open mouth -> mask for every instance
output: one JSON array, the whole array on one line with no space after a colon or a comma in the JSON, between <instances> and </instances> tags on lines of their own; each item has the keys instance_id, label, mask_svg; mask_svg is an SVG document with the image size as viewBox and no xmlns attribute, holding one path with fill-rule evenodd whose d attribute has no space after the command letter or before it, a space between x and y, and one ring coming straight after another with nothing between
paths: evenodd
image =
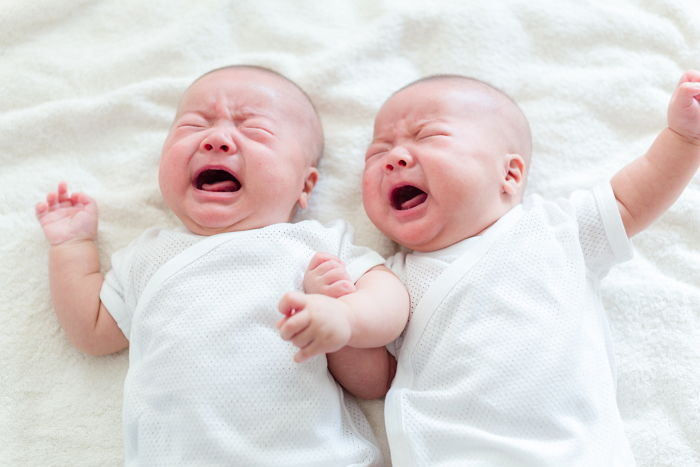
<instances>
[{"instance_id":1,"label":"open mouth","mask_svg":"<svg viewBox=\"0 0 700 467\"><path fill-rule=\"evenodd\" d=\"M428 194L422 190L414 186L409 185L405 185L396 188L391 192L390 201L393 208L397 210L405 210L410 209L419 205L426 201Z\"/></svg>"},{"instance_id":2,"label":"open mouth","mask_svg":"<svg viewBox=\"0 0 700 467\"><path fill-rule=\"evenodd\" d=\"M241 184L233 174L223 169L206 169L197 175L193 183L196 189L211 192L235 192L241 189Z\"/></svg>"}]
</instances>

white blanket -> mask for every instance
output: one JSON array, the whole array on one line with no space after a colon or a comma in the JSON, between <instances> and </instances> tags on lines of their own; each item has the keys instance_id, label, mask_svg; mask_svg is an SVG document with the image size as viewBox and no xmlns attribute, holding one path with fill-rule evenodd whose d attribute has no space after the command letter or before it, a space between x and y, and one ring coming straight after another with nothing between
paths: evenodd
<instances>
[{"instance_id":1,"label":"white blanket","mask_svg":"<svg viewBox=\"0 0 700 467\"><path fill-rule=\"evenodd\" d=\"M127 367L127 352L103 358L86 357L70 346L51 308L47 272L47 247L32 207L62 180L96 198L100 208L100 249L105 270L111 254L150 225L176 225L160 199L156 177L159 151L180 94L193 78L212 68L233 63L260 64L284 73L308 91L323 117L327 146L319 183L306 216L326 221L342 216L355 225L358 240L388 255L393 248L366 219L360 203L360 174L375 112L392 91L424 74L461 73L494 83L518 100L531 121L536 146L528 190L552 197L605 180L628 161L644 152L665 123L665 107L682 70L700 67L700 14L696 0L572 0L492 2L346 1L106 0L100 1L0 0L0 275L0 466L117 466L122 462L120 418L122 383ZM618 364L619 403L632 448L640 466L700 466L700 180L698 174L672 208L651 227L634 238L636 258L614 269L606 280L602 297L610 314ZM381 402L364 404L378 433L382 433Z\"/></svg>"}]
</instances>

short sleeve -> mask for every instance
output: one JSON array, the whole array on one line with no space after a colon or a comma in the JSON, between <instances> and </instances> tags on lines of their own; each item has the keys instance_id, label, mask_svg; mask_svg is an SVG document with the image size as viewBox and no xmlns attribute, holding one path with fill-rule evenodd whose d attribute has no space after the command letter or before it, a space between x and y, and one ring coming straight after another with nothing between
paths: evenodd
<instances>
[{"instance_id":1,"label":"short sleeve","mask_svg":"<svg viewBox=\"0 0 700 467\"><path fill-rule=\"evenodd\" d=\"M129 339L133 306L127 305L127 290L130 266L131 265L136 242L132 242L129 246L114 253L111 258L112 268L106 275L100 293L100 298L103 304L114 319L125 336Z\"/></svg>"},{"instance_id":2,"label":"short sleeve","mask_svg":"<svg viewBox=\"0 0 700 467\"><path fill-rule=\"evenodd\" d=\"M590 191L577 191L572 194L569 200L574 210L579 227L579 237L582 250L588 270L599 278L605 275L613 265L628 260L632 257L632 248L630 240L626 234L618 206L611 187L609 183L599 185Z\"/></svg>"},{"instance_id":3,"label":"short sleeve","mask_svg":"<svg viewBox=\"0 0 700 467\"><path fill-rule=\"evenodd\" d=\"M404 284L408 287L406 283L406 252L402 250L387 258L385 264L393 273L397 275ZM404 337L405 329L399 337L385 346L387 350L394 358L398 358L398 354ZM411 295L411 315L413 310L413 305L415 302L415 297Z\"/></svg>"},{"instance_id":4,"label":"short sleeve","mask_svg":"<svg viewBox=\"0 0 700 467\"><path fill-rule=\"evenodd\" d=\"M362 246L358 246L353 243L353 229L348 223L341 221L337 221L328 227L337 231L340 236L340 244L337 256L345 263L348 274L353 282L355 282L370 269L378 265L384 264L384 258L372 249Z\"/></svg>"}]
</instances>

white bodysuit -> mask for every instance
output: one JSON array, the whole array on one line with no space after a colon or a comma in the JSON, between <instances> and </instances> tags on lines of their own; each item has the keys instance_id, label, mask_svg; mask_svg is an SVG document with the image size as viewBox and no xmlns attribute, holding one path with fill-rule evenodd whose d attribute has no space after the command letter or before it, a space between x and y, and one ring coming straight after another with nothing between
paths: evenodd
<instances>
[{"instance_id":1,"label":"white bodysuit","mask_svg":"<svg viewBox=\"0 0 700 467\"><path fill-rule=\"evenodd\" d=\"M325 356L318 356L300 364L292 362L297 348L282 339L274 325L282 317L276 305L285 292L302 289L303 274L313 254L318 251L337 255L346 262L353 281L384 260L375 252L351 244L352 229L340 221L326 228L314 220L292 224L278 224L259 229L201 237L184 230L148 230L125 249L115 253L101 293L101 299L129 340L129 367L124 389L125 465L162 466L370 466L381 465L381 456L365 418L353 400L347 400L327 369Z\"/></svg>"},{"instance_id":2,"label":"white bodysuit","mask_svg":"<svg viewBox=\"0 0 700 467\"><path fill-rule=\"evenodd\" d=\"M616 402L616 385L607 318L600 302L599 282L613 264L630 258L632 252L609 184L593 191L577 191L567 200L549 202L535 196L510 211L483 234L434 253L398 253L388 264L408 286L412 302L412 315L405 334L397 344L398 370L385 402L385 418L393 463L396 467L419 466L559 467L634 466Z\"/></svg>"}]
</instances>

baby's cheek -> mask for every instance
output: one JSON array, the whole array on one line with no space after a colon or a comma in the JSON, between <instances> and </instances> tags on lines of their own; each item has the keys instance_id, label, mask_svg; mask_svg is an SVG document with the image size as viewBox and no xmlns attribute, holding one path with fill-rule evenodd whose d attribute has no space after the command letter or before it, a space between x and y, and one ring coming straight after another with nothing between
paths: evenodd
<instances>
[{"instance_id":1,"label":"baby's cheek","mask_svg":"<svg viewBox=\"0 0 700 467\"><path fill-rule=\"evenodd\" d=\"M382 212L383 214L387 207L387 203L383 203L379 196L372 192L367 194L364 198L364 206L365 210L370 217L375 223L383 218Z\"/></svg>"},{"instance_id":2,"label":"baby's cheek","mask_svg":"<svg viewBox=\"0 0 700 467\"><path fill-rule=\"evenodd\" d=\"M365 205L372 204L376 203L378 195L379 187L379 181L370 173L366 171L363 176L362 185L362 194Z\"/></svg>"}]
</instances>

